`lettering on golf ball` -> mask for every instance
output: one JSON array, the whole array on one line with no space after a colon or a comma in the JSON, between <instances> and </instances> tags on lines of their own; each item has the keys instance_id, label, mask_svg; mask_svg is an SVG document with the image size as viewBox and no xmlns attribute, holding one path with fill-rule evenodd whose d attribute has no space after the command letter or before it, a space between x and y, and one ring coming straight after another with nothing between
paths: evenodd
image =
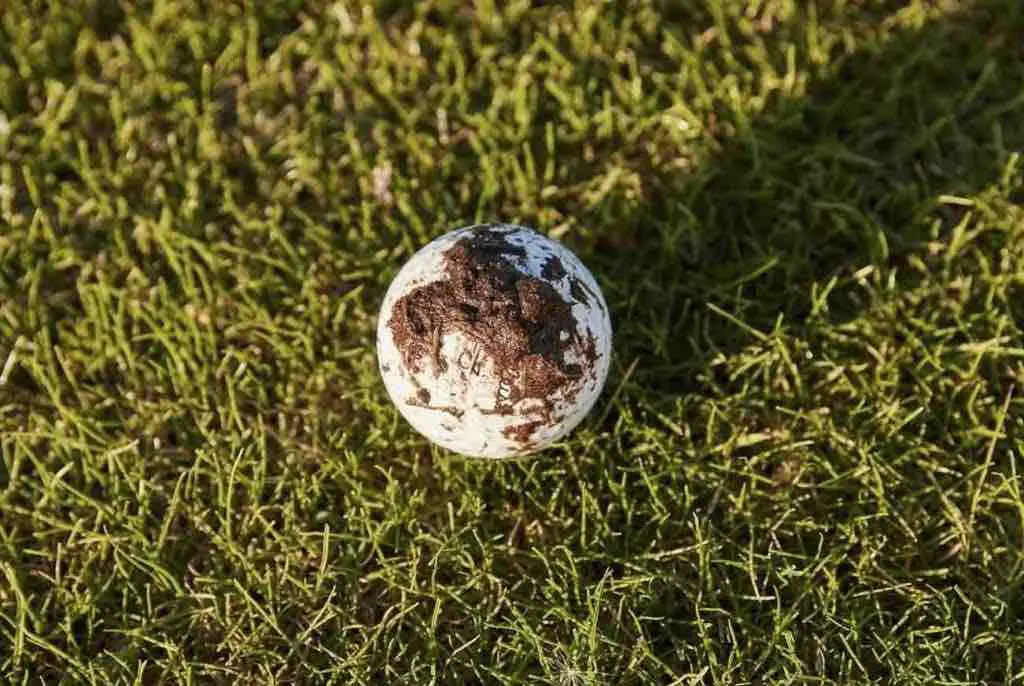
<instances>
[{"instance_id":1,"label":"lettering on golf ball","mask_svg":"<svg viewBox=\"0 0 1024 686\"><path fill-rule=\"evenodd\" d=\"M422 249L402 268L387 291L379 317L377 336L379 365L387 391L405 418L421 433L441 445L459 453L484 457L509 457L542 449L571 431L589 413L605 382L611 356L611 326L607 308L594 277L566 247L525 227L498 224L473 226L446 234Z\"/></svg>"}]
</instances>

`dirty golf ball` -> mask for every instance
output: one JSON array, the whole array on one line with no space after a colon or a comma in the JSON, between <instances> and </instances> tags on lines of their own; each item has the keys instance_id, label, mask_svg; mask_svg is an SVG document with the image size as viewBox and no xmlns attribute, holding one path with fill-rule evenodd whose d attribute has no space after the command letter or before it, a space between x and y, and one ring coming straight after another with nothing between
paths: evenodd
<instances>
[{"instance_id":1,"label":"dirty golf ball","mask_svg":"<svg viewBox=\"0 0 1024 686\"><path fill-rule=\"evenodd\" d=\"M494 458L522 455L543 449L572 430L592 408L605 383L611 355L611 327L607 306L595 280L579 259L562 245L525 227L492 224L467 227L448 233L424 247L403 266L386 293L378 321L377 340L379 367L390 397L416 430L441 446L465 455Z\"/></svg>"}]
</instances>

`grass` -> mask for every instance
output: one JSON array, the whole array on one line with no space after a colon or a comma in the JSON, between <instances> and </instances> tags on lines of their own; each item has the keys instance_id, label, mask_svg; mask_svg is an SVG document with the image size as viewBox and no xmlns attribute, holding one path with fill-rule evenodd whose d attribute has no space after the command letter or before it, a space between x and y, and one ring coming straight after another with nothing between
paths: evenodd
<instances>
[{"instance_id":1,"label":"grass","mask_svg":"<svg viewBox=\"0 0 1024 686\"><path fill-rule=\"evenodd\" d=\"M916 2L769 0L513 2L150 2L6 0L0 19L0 668L10 684L472 684L1011 683L1024 677L1024 334L1024 9L1017 0ZM404 259L437 233L488 218L531 224L571 245L602 281L616 327L616 357L608 388L594 413L570 439L532 460L486 463L452 457L416 436L388 402L374 365L373 332L378 300Z\"/></svg>"}]
</instances>

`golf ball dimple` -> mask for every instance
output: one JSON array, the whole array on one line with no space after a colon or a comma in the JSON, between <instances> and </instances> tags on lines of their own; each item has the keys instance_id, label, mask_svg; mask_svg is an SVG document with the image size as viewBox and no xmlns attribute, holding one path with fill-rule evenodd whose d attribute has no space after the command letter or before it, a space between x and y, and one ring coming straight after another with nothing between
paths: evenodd
<instances>
[{"instance_id":1,"label":"golf ball dimple","mask_svg":"<svg viewBox=\"0 0 1024 686\"><path fill-rule=\"evenodd\" d=\"M445 234L420 250L403 266L386 293L377 324L378 363L387 391L403 416L417 431L441 446L465 455L494 458L524 455L544 448L570 432L590 412L604 385L610 364L612 332L608 309L598 284L576 256L562 245L525 227L503 224L471 226Z\"/></svg>"}]
</instances>

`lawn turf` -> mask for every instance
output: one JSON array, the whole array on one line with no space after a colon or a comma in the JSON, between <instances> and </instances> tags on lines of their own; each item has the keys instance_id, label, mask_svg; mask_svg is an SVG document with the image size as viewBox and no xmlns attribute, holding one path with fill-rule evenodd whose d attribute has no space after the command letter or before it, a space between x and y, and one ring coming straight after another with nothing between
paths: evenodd
<instances>
[{"instance_id":1,"label":"lawn turf","mask_svg":"<svg viewBox=\"0 0 1024 686\"><path fill-rule=\"evenodd\" d=\"M1024 498L1019 464L1024 434L1024 10L1017 0L911 2L774 0L511 2L149 2L4 0L0 13L0 674L14 684L473 684L1008 683L1024 677ZM465 223L492 219L530 224L568 243L596 273L612 310L617 354L607 389L591 417L567 440L533 460L478 463L433 448L400 420L377 375L373 344L376 306L401 263L432 237Z\"/></svg>"}]
</instances>

